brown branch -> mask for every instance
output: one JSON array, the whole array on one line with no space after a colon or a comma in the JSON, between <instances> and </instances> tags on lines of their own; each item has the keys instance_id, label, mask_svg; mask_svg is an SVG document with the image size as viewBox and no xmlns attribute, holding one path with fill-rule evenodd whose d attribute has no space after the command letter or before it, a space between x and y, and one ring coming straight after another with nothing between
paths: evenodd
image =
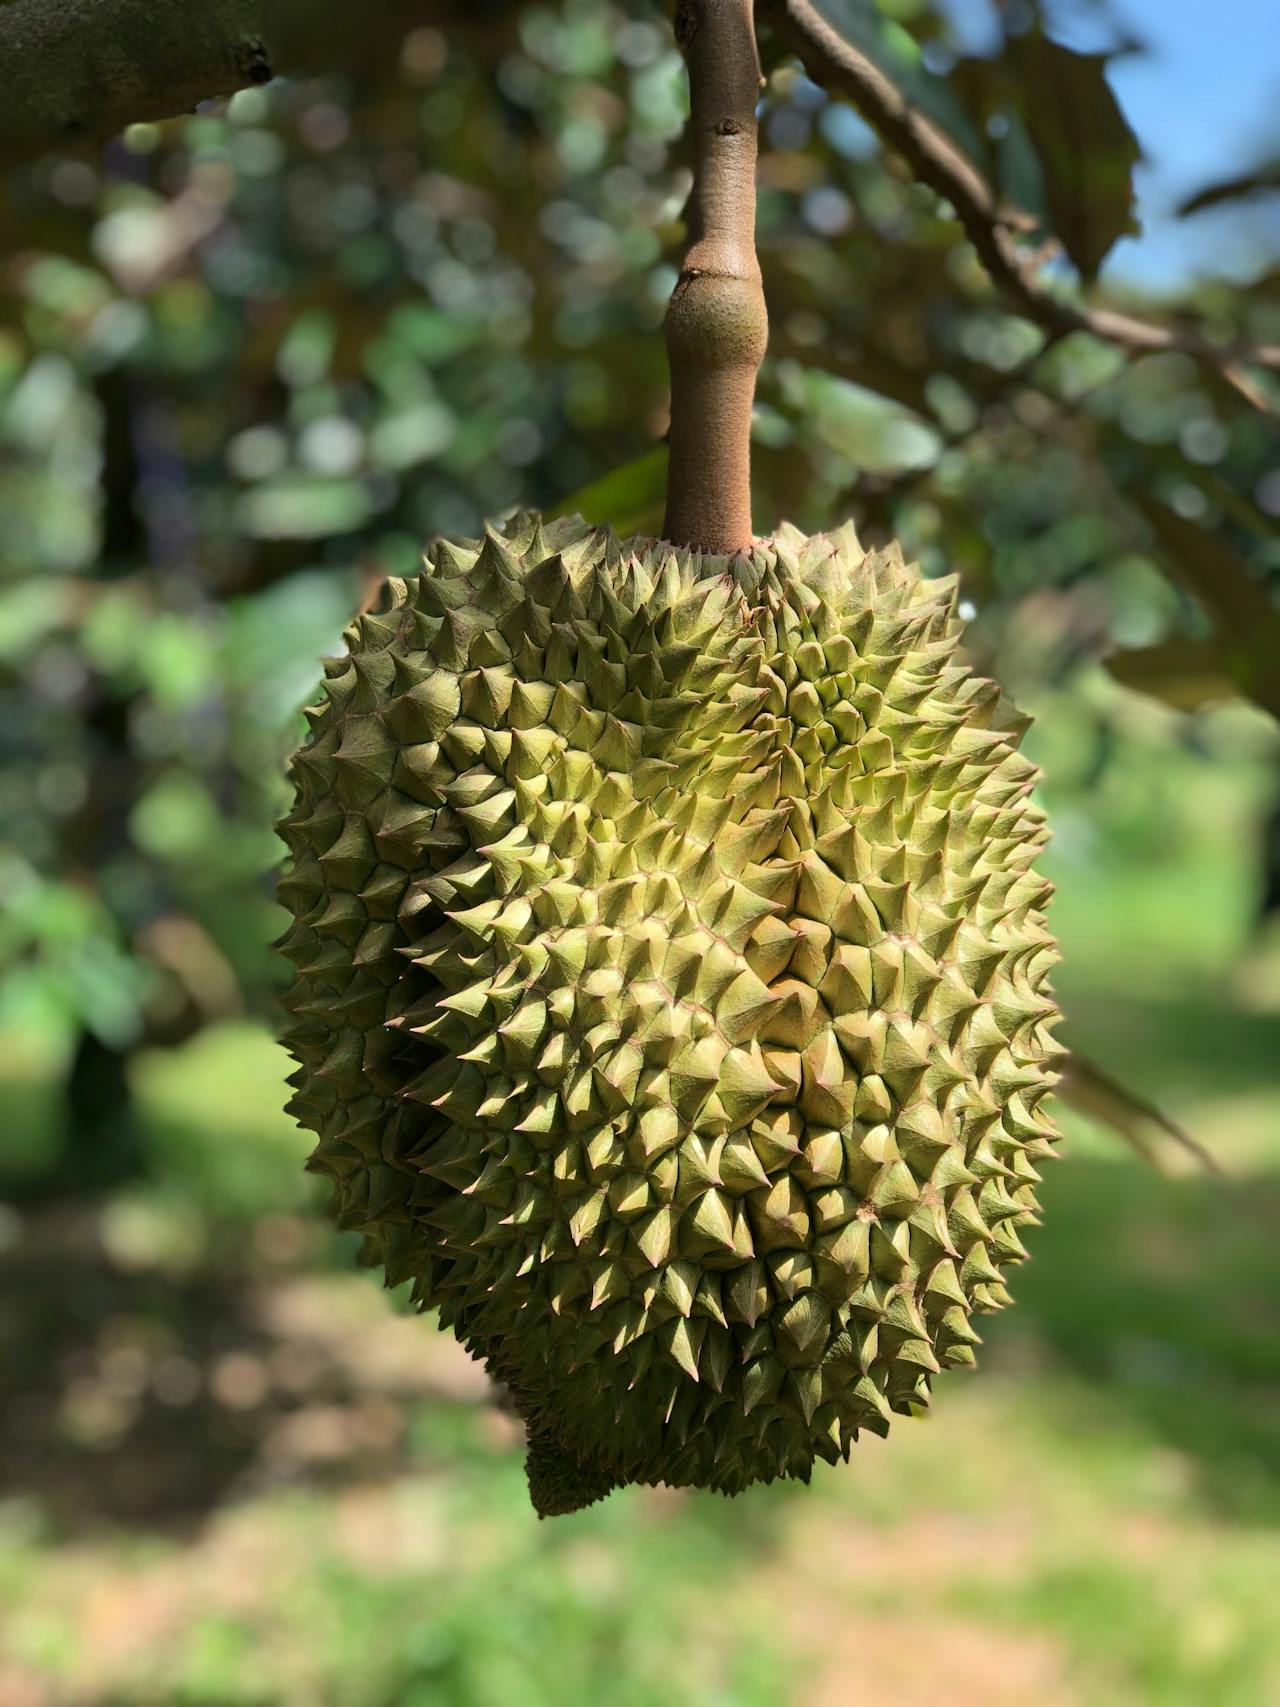
<instances>
[{"instance_id":1,"label":"brown branch","mask_svg":"<svg viewBox=\"0 0 1280 1707\"><path fill-rule=\"evenodd\" d=\"M665 537L710 552L732 552L750 547L752 537L749 460L751 414L757 373L767 342L767 316L755 244L757 126L755 112L761 82L751 0L681 0L676 13L676 34L686 58L691 88L694 183L688 206L690 242L670 304L665 329L672 388L669 471Z\"/></svg>"},{"instance_id":2,"label":"brown branch","mask_svg":"<svg viewBox=\"0 0 1280 1707\"><path fill-rule=\"evenodd\" d=\"M357 23L347 6L315 4L315 0L13 0L0 6L0 159L15 159L82 140L110 136L130 124L188 112L200 102L265 82L278 73L391 61L408 29L445 9L419 0L380 0Z\"/></svg>"},{"instance_id":3,"label":"brown branch","mask_svg":"<svg viewBox=\"0 0 1280 1707\"><path fill-rule=\"evenodd\" d=\"M1280 370L1280 345L1228 349L1217 346L1193 330L1175 328L1112 309L1069 303L1053 295L1039 275L1036 256L1021 251L1015 232L1035 223L1023 212L1003 208L978 169L931 119L916 110L877 66L820 16L809 0L756 0L758 14L801 61L812 81L847 98L876 133L906 161L916 178L948 201L993 282L1020 312L1058 337L1082 330L1137 354L1176 351L1189 355L1223 378L1256 409L1273 413L1272 402L1241 365L1244 361Z\"/></svg>"}]
</instances>

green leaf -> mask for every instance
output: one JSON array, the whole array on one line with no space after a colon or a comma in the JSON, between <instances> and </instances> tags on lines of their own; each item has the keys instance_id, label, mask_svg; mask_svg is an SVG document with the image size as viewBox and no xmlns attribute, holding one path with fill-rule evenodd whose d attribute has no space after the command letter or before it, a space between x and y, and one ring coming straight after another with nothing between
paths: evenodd
<instances>
[{"instance_id":1,"label":"green leaf","mask_svg":"<svg viewBox=\"0 0 1280 1707\"><path fill-rule=\"evenodd\" d=\"M1186 637L1175 637L1155 645L1113 653L1103 660L1108 673L1123 686L1145 694L1177 710L1194 711L1212 702L1239 696L1241 687L1226 665L1221 645L1215 640Z\"/></svg>"},{"instance_id":2,"label":"green leaf","mask_svg":"<svg viewBox=\"0 0 1280 1707\"><path fill-rule=\"evenodd\" d=\"M1222 1171L1214 1157L1205 1148L1158 1107L1119 1082L1088 1058L1072 1051L1064 1065L1056 1094L1074 1110L1114 1131L1153 1166L1159 1163L1161 1142L1168 1139L1196 1159L1201 1166L1213 1172Z\"/></svg>"},{"instance_id":3,"label":"green leaf","mask_svg":"<svg viewBox=\"0 0 1280 1707\"><path fill-rule=\"evenodd\" d=\"M46 576L24 579L0 591L0 660L9 664L30 656L56 629L74 616L79 585L69 579L58 581Z\"/></svg>"},{"instance_id":4,"label":"green leaf","mask_svg":"<svg viewBox=\"0 0 1280 1707\"><path fill-rule=\"evenodd\" d=\"M242 495L236 509L238 525L250 536L260 539L322 539L352 532L366 522L371 511L366 485L357 478L341 479L293 473L265 482Z\"/></svg>"},{"instance_id":5,"label":"green leaf","mask_svg":"<svg viewBox=\"0 0 1280 1707\"><path fill-rule=\"evenodd\" d=\"M1137 490L1129 495L1150 526L1159 550L1159 564L1165 574L1196 598L1219 632L1224 666L1254 701L1280 718L1280 617L1266 584L1240 559L1221 533L1184 518L1145 491Z\"/></svg>"},{"instance_id":6,"label":"green leaf","mask_svg":"<svg viewBox=\"0 0 1280 1707\"><path fill-rule=\"evenodd\" d=\"M549 519L578 515L591 525L609 524L619 536L650 533L661 526L666 490L668 454L666 445L660 445L572 494L549 512Z\"/></svg>"},{"instance_id":7,"label":"green leaf","mask_svg":"<svg viewBox=\"0 0 1280 1707\"><path fill-rule=\"evenodd\" d=\"M1085 281L1092 281L1117 239L1139 229L1134 210L1133 169L1141 156L1140 146L1106 77L1108 55L1080 53L1057 42L1038 29L1009 41L1009 57L1018 77L1017 97L1020 116L1040 162L1050 223Z\"/></svg>"},{"instance_id":8,"label":"green leaf","mask_svg":"<svg viewBox=\"0 0 1280 1707\"><path fill-rule=\"evenodd\" d=\"M904 470L930 468L937 460L943 447L941 435L919 416L877 391L816 367L797 372L783 385L784 400L797 417L806 419L817 436L861 473L890 475Z\"/></svg>"}]
</instances>

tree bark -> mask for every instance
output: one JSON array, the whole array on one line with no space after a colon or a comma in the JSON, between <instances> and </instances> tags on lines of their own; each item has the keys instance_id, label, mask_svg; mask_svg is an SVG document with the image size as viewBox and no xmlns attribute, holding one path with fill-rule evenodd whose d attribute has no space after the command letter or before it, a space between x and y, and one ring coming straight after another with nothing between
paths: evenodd
<instances>
[{"instance_id":1,"label":"tree bark","mask_svg":"<svg viewBox=\"0 0 1280 1707\"><path fill-rule=\"evenodd\" d=\"M691 127L695 166L688 216L690 242L668 311L666 329L672 392L666 538L707 552L730 553L750 547L752 539L749 457L751 416L757 372L767 343L767 315L755 244L757 124L756 109L761 82L751 0L682 0L676 15L676 33L688 65L692 102Z\"/></svg>"},{"instance_id":2,"label":"tree bark","mask_svg":"<svg viewBox=\"0 0 1280 1707\"><path fill-rule=\"evenodd\" d=\"M12 0L0 6L0 157L14 159L83 138L107 137L135 122L160 119L193 109L200 102L268 81L274 75L308 69L344 69L379 52L387 56L413 25L431 21L441 7L419 0L375 0L358 17L347 5L319 0Z\"/></svg>"}]
</instances>

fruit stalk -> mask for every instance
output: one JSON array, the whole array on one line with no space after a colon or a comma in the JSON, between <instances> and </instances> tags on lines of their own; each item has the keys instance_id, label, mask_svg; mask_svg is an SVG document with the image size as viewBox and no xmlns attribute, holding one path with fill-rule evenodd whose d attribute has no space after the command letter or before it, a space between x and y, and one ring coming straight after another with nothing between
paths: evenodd
<instances>
[{"instance_id":1,"label":"fruit stalk","mask_svg":"<svg viewBox=\"0 0 1280 1707\"><path fill-rule=\"evenodd\" d=\"M665 537L675 543L718 554L747 549L752 541L749 454L751 415L757 372L767 344L767 315L755 243L757 129L756 109L761 79L751 0L679 0L674 24L686 60L691 90L694 179L688 206L689 244L667 313L665 333L671 376L670 452Z\"/></svg>"}]
</instances>

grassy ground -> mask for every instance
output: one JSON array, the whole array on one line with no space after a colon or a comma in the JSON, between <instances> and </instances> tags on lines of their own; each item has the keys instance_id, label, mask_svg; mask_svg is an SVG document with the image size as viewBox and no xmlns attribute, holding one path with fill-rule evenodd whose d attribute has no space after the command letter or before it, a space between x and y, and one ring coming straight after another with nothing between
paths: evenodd
<instances>
[{"instance_id":1,"label":"grassy ground","mask_svg":"<svg viewBox=\"0 0 1280 1707\"><path fill-rule=\"evenodd\" d=\"M634 1490L576 1517L537 1524L525 1501L517 1433L453 1343L395 1308L315 1216L302 1136L279 1116L281 1061L262 1032L229 1028L137 1068L154 1177L98 1205L0 1213L0 1701L7 1707L784 1707L1270 1707L1280 1704L1280 1120L1276 1097L1279 1025L1235 967L1247 920L1252 776L1164 746L1146 766L1139 738L1133 767L1149 791L1144 830L1126 804L1064 796L1056 864L1068 966L1061 981L1076 1043L1174 1110L1222 1160L1224 1175L1154 1173L1116 1142L1076 1127L1045 1184L1045 1222L1017 1279L1018 1308L991 1322L980 1375L942 1380L934 1415L859 1446L851 1467L739 1500ZM39 1086L14 1077L15 1154L38 1151L49 1111Z\"/></svg>"}]
</instances>

